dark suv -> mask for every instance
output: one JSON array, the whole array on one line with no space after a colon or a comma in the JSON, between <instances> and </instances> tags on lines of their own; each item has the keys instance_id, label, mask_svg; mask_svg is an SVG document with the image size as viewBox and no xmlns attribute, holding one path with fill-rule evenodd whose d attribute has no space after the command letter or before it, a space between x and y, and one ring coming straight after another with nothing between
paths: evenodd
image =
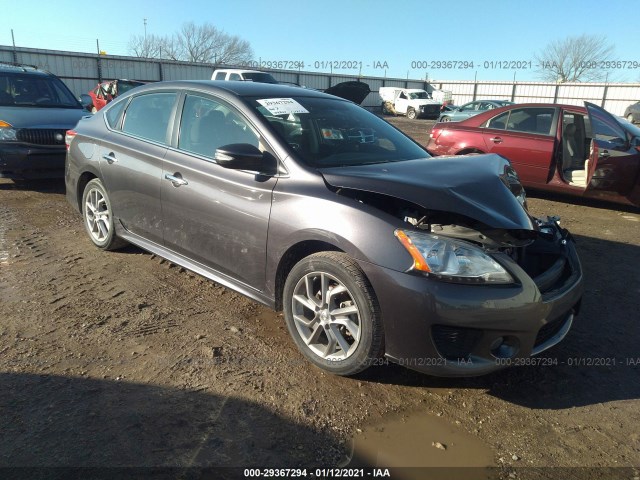
<instances>
[{"instance_id":1,"label":"dark suv","mask_svg":"<svg viewBox=\"0 0 640 480\"><path fill-rule=\"evenodd\" d=\"M65 148L65 132L74 127L80 118L88 113L62 81L54 75L32 66L4 63L0 62L0 177L19 179L62 177L64 172Z\"/></svg>"}]
</instances>

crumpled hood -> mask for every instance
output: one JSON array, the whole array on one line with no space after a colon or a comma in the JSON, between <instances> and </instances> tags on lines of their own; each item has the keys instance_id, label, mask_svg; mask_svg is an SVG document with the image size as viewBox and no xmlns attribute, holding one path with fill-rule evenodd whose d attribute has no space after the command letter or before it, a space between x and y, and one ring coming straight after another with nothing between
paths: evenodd
<instances>
[{"instance_id":1,"label":"crumpled hood","mask_svg":"<svg viewBox=\"0 0 640 480\"><path fill-rule=\"evenodd\" d=\"M327 168L320 170L326 182L333 187L346 188L377 193L399 198L419 205L427 209L454 213L466 216L493 228L538 231L537 225L516 197L512 190L518 190L522 185L514 183L515 174L508 160L496 154L428 158L380 164Z\"/></svg>"},{"instance_id":2,"label":"crumpled hood","mask_svg":"<svg viewBox=\"0 0 640 480\"><path fill-rule=\"evenodd\" d=\"M49 108L27 107L10 107L2 106L0 109L0 120L7 122L17 129L22 128L68 129L73 128L82 117L91 114L87 111L79 108Z\"/></svg>"}]
</instances>

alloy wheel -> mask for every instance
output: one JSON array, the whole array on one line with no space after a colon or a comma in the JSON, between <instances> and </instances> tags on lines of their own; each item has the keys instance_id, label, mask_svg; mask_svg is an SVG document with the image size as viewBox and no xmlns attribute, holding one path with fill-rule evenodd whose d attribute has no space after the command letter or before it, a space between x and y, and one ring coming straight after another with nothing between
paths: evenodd
<instances>
[{"instance_id":1,"label":"alloy wheel","mask_svg":"<svg viewBox=\"0 0 640 480\"><path fill-rule=\"evenodd\" d=\"M89 232L95 241L100 242L104 242L107 238L109 234L111 222L110 223L111 214L106 199L101 191L95 187L90 190L86 196L85 207L85 217Z\"/></svg>"},{"instance_id":2,"label":"alloy wheel","mask_svg":"<svg viewBox=\"0 0 640 480\"><path fill-rule=\"evenodd\" d=\"M333 361L343 360L352 355L358 346L361 336L361 322L359 309L354 297L347 287L334 276L324 272L312 272L300 278L295 287L292 299L292 309L294 324L301 338L312 352L322 359Z\"/></svg>"}]
</instances>

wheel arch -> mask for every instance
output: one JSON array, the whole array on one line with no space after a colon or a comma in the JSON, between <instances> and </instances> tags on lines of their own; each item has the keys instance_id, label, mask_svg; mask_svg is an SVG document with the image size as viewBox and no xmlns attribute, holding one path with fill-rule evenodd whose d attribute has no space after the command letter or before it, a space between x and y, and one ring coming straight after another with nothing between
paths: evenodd
<instances>
[{"instance_id":1,"label":"wheel arch","mask_svg":"<svg viewBox=\"0 0 640 480\"><path fill-rule=\"evenodd\" d=\"M289 273L296 264L304 258L315 253L326 251L332 251L346 253L342 249L331 243L319 240L305 240L294 244L287 249L281 257L276 270L274 287L275 307L276 312L283 310L283 295L285 282Z\"/></svg>"},{"instance_id":2,"label":"wheel arch","mask_svg":"<svg viewBox=\"0 0 640 480\"><path fill-rule=\"evenodd\" d=\"M98 174L91 170L85 170L78 178L76 190L76 198L80 213L82 214L83 212L82 198L86 185L92 180L96 178L100 178Z\"/></svg>"},{"instance_id":3,"label":"wheel arch","mask_svg":"<svg viewBox=\"0 0 640 480\"><path fill-rule=\"evenodd\" d=\"M477 148L473 147L467 147L456 153L456 155L479 154L483 154L486 153Z\"/></svg>"}]
</instances>

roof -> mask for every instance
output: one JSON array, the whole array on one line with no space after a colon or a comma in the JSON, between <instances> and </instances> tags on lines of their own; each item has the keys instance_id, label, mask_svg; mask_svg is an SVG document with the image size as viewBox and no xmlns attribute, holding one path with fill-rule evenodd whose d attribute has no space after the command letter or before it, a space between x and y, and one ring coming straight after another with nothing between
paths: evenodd
<instances>
[{"instance_id":1,"label":"roof","mask_svg":"<svg viewBox=\"0 0 640 480\"><path fill-rule=\"evenodd\" d=\"M38 67L33 65L20 64L16 63L0 61L0 71L5 72L18 73L22 73L38 75L43 76L51 76L52 74L47 71L38 69Z\"/></svg>"},{"instance_id":2,"label":"roof","mask_svg":"<svg viewBox=\"0 0 640 480\"><path fill-rule=\"evenodd\" d=\"M154 90L160 88L190 88L200 90L207 90L213 92L224 92L243 97L248 96L283 97L304 96L309 97L328 98L335 99L335 96L326 94L315 90L301 87L278 84L258 83L260 82L206 80L184 80L180 81L170 81L156 82L135 88L138 93L144 90Z\"/></svg>"},{"instance_id":3,"label":"roof","mask_svg":"<svg viewBox=\"0 0 640 480\"><path fill-rule=\"evenodd\" d=\"M0 62L0 72L7 73L12 73L32 75L37 75L43 77L50 77L54 75L50 72L48 72L45 70L41 70L34 65L25 65L18 63Z\"/></svg>"}]
</instances>

